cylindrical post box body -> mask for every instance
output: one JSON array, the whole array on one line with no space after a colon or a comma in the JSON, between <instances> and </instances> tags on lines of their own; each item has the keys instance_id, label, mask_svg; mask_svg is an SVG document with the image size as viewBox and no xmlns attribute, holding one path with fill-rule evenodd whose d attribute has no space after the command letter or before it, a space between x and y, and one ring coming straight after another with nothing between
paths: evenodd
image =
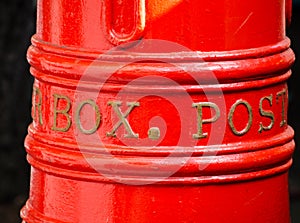
<instances>
[{"instance_id":1,"label":"cylindrical post box body","mask_svg":"<svg viewBox=\"0 0 300 223\"><path fill-rule=\"evenodd\" d=\"M295 56L289 47L290 43L285 34L286 17L284 0L246 1L195 0L38 0L37 31L27 55L35 79L33 90L32 122L25 143L29 162L32 166L30 196L21 213L24 223L54 222L75 223L193 222L228 223L236 222L253 223L286 223L290 222L287 174L294 148L293 131L287 124L288 91L286 82L291 73L290 68Z\"/></svg>"}]
</instances>

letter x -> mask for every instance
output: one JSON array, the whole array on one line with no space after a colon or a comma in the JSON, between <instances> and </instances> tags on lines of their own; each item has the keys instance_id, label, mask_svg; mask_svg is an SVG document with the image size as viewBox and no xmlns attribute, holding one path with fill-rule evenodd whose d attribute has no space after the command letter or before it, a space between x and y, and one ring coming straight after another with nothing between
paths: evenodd
<instances>
[{"instance_id":1,"label":"letter x","mask_svg":"<svg viewBox=\"0 0 300 223\"><path fill-rule=\"evenodd\" d=\"M118 119L119 117L119 122L116 123L111 131L106 133L107 136L110 137L116 137L116 132L122 124L123 124L128 134L125 134L124 137L129 138L138 138L139 136L138 134L134 133L127 119L126 119L130 113L134 108L135 107L140 106L140 103L138 102L128 102L127 105L129 107L127 111L123 114L120 109L119 107L122 105L122 102L118 101L111 101L107 103L109 104L107 105L112 106L113 110L116 112Z\"/></svg>"}]
</instances>

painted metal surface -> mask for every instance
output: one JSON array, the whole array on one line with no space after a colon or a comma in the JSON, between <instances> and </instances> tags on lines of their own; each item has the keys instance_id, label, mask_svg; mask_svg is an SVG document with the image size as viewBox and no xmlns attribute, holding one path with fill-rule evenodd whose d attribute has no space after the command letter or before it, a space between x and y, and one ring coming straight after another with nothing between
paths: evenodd
<instances>
[{"instance_id":1,"label":"painted metal surface","mask_svg":"<svg viewBox=\"0 0 300 223\"><path fill-rule=\"evenodd\" d=\"M26 223L50 222L87 223L112 222L116 223L131 222L224 222L289 223L289 208L287 174L294 148L293 131L287 124L288 92L286 82L291 73L290 68L295 56L289 47L290 43L285 35L286 7L284 0L247 1L173 0L129 0L125 1L73 0L39 0L38 4L37 29L27 56L35 79L33 90L32 122L25 144L29 162L32 166L30 196L20 215Z\"/></svg>"}]
</instances>

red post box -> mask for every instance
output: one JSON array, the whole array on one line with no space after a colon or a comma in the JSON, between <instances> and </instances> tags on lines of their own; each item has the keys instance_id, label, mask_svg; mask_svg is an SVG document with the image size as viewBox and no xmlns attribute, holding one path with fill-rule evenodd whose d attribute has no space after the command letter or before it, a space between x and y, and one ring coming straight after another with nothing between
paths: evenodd
<instances>
[{"instance_id":1,"label":"red post box","mask_svg":"<svg viewBox=\"0 0 300 223\"><path fill-rule=\"evenodd\" d=\"M284 0L247 1L197 0L39 0L37 15L37 31L28 52L28 59L31 65L31 72L34 77L32 114L33 122L30 126L25 144L31 169L30 197L21 212L23 222L31 223L48 222L80 223L189 222L231 223L235 222L254 223L286 223L290 222L287 174L294 148L293 131L287 124L288 91L286 82L290 75L290 67L294 60L289 40L285 35L286 13Z\"/></svg>"}]
</instances>

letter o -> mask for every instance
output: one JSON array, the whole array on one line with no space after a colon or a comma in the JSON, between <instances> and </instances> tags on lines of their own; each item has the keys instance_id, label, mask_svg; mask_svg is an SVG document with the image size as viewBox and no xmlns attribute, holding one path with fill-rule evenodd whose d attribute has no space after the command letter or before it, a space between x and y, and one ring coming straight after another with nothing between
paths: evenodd
<instances>
[{"instance_id":1,"label":"letter o","mask_svg":"<svg viewBox=\"0 0 300 223\"><path fill-rule=\"evenodd\" d=\"M101 116L99 108L95 102L93 100L89 99L88 100L82 101L78 106L76 110L75 117L75 121L76 125L81 132L88 135L95 133L99 127L101 118ZM80 121L80 113L82 109L85 105L89 105L94 109L96 116L95 125L93 128L86 130L88 129L84 129Z\"/></svg>"},{"instance_id":2,"label":"letter o","mask_svg":"<svg viewBox=\"0 0 300 223\"><path fill-rule=\"evenodd\" d=\"M248 102L241 99L237 101L236 101L232 106L229 113L228 119L229 125L232 131L235 135L241 136L247 133L250 129L252 125L253 118L253 114L251 105ZM236 109L238 105L243 105L247 108L248 112L248 122L246 127L240 131L237 130L234 125L233 120L233 116Z\"/></svg>"}]
</instances>

